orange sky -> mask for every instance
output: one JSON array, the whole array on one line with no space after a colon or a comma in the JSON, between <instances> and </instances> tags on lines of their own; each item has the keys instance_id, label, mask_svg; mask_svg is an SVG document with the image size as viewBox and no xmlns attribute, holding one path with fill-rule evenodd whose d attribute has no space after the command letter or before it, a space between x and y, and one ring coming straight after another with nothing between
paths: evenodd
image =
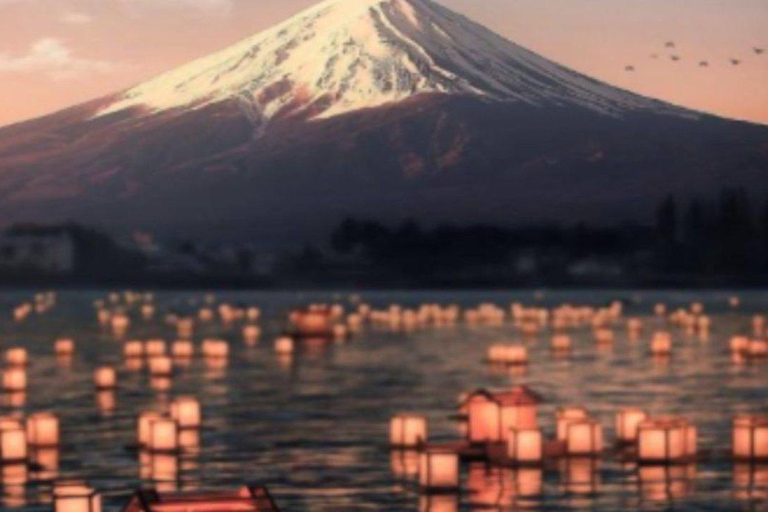
<instances>
[{"instance_id":1,"label":"orange sky","mask_svg":"<svg viewBox=\"0 0 768 512\"><path fill-rule=\"evenodd\" d=\"M768 124L768 53L758 56L752 47L768 48L768 0L440 0L445 4L515 41L554 60L614 84L683 105L724 115ZM221 48L269 26L314 3L314 0L0 0L0 126L46 113L128 87L172 67ZM672 63L663 44L672 38L683 61ZM744 60L737 68L727 61L732 57ZM706 59L711 63L709 68L698 67L698 62ZM623 70L628 63L637 67L633 74ZM650 55L658 52L661 57L655 61Z\"/></svg>"}]
</instances>

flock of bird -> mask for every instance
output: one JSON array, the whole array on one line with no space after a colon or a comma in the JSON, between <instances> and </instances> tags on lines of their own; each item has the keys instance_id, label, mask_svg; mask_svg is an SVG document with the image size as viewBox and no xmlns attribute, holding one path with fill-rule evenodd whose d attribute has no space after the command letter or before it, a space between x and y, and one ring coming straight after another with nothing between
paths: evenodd
<instances>
[{"instance_id":1,"label":"flock of bird","mask_svg":"<svg viewBox=\"0 0 768 512\"><path fill-rule=\"evenodd\" d=\"M673 41L667 41L664 46L667 51L674 52L678 45ZM761 56L766 53L766 48L757 47L753 47L752 50L755 55ZM679 62L684 59L679 55L675 53L671 53L669 56L670 60L674 62ZM733 66L738 66L742 64L743 60L740 58L730 58L729 63ZM710 60L700 60L698 65L705 68L710 67ZM631 72L637 71L635 65L627 65L625 68L626 71ZM662 55L658 53L654 53L649 56L653 59L658 59L662 57Z\"/></svg>"}]
</instances>

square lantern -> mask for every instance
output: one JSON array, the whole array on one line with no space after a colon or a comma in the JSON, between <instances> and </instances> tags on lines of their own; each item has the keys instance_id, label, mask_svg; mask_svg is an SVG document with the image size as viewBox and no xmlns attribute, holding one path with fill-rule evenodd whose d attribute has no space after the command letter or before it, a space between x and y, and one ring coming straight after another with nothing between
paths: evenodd
<instances>
[{"instance_id":1,"label":"square lantern","mask_svg":"<svg viewBox=\"0 0 768 512\"><path fill-rule=\"evenodd\" d=\"M402 414L392 418L390 422L390 445L394 448L414 448L426 442L428 434L427 419L422 416L407 414Z\"/></svg>"},{"instance_id":2,"label":"square lantern","mask_svg":"<svg viewBox=\"0 0 768 512\"><path fill-rule=\"evenodd\" d=\"M144 353L144 344L140 341L136 340L132 340L126 342L123 347L123 351L124 357L128 359L139 358L143 357Z\"/></svg>"},{"instance_id":3,"label":"square lantern","mask_svg":"<svg viewBox=\"0 0 768 512\"><path fill-rule=\"evenodd\" d=\"M763 461L768 461L768 416L752 416L742 415L736 417L733 421L733 456L738 460Z\"/></svg>"},{"instance_id":4,"label":"square lantern","mask_svg":"<svg viewBox=\"0 0 768 512\"><path fill-rule=\"evenodd\" d=\"M54 512L101 512L102 508L101 498L99 494L85 483L77 482L61 482L54 485L53 496Z\"/></svg>"},{"instance_id":5,"label":"square lantern","mask_svg":"<svg viewBox=\"0 0 768 512\"><path fill-rule=\"evenodd\" d=\"M193 397L179 397L171 403L171 417L177 422L180 429L195 429L200 427L202 422L202 413L200 403Z\"/></svg>"},{"instance_id":6,"label":"square lantern","mask_svg":"<svg viewBox=\"0 0 768 512\"><path fill-rule=\"evenodd\" d=\"M6 363L10 366L26 366L28 362L28 351L24 348L19 347L15 347L7 350L5 355Z\"/></svg>"},{"instance_id":7,"label":"square lantern","mask_svg":"<svg viewBox=\"0 0 768 512\"><path fill-rule=\"evenodd\" d=\"M453 450L442 448L430 447L421 452L419 462L419 484L422 489L429 492L448 492L458 490L460 473L459 468L459 456L457 452Z\"/></svg>"},{"instance_id":8,"label":"square lantern","mask_svg":"<svg viewBox=\"0 0 768 512\"><path fill-rule=\"evenodd\" d=\"M148 441L146 447L150 452L161 452L168 453L177 451L179 447L179 427L177 422L171 418L162 416L149 421Z\"/></svg>"},{"instance_id":9,"label":"square lantern","mask_svg":"<svg viewBox=\"0 0 768 512\"><path fill-rule=\"evenodd\" d=\"M137 436L138 444L143 447L148 447L150 440L150 426L151 422L162 417L160 414L154 411L147 411L140 413L137 423Z\"/></svg>"},{"instance_id":10,"label":"square lantern","mask_svg":"<svg viewBox=\"0 0 768 512\"><path fill-rule=\"evenodd\" d=\"M603 449L603 436L602 427L597 421L590 419L584 419L571 421L567 424L566 433L566 453L570 456L594 456L601 453Z\"/></svg>"},{"instance_id":11,"label":"square lantern","mask_svg":"<svg viewBox=\"0 0 768 512\"><path fill-rule=\"evenodd\" d=\"M194 345L192 341L186 340L176 340L172 345L171 352L174 358L181 359L192 358L194 354Z\"/></svg>"},{"instance_id":12,"label":"square lantern","mask_svg":"<svg viewBox=\"0 0 768 512\"><path fill-rule=\"evenodd\" d=\"M619 411L616 420L616 438L619 443L633 443L637 442L638 434L638 426L648 418L648 414L643 410L635 408L626 408Z\"/></svg>"},{"instance_id":13,"label":"square lantern","mask_svg":"<svg viewBox=\"0 0 768 512\"><path fill-rule=\"evenodd\" d=\"M517 464L528 465L536 465L541 463L543 459L543 437L540 429L516 429L511 429L507 443L507 456L509 460Z\"/></svg>"},{"instance_id":14,"label":"square lantern","mask_svg":"<svg viewBox=\"0 0 768 512\"><path fill-rule=\"evenodd\" d=\"M35 447L53 447L58 446L60 441L59 424L59 420L57 416L51 413L41 412L29 416L26 421L26 435L28 444Z\"/></svg>"},{"instance_id":15,"label":"square lantern","mask_svg":"<svg viewBox=\"0 0 768 512\"><path fill-rule=\"evenodd\" d=\"M10 392L18 392L25 391L27 387L27 375L25 367L10 367L3 370L2 380L3 390Z\"/></svg>"},{"instance_id":16,"label":"square lantern","mask_svg":"<svg viewBox=\"0 0 768 512\"><path fill-rule=\"evenodd\" d=\"M695 427L691 425L683 418L661 418L646 420L638 425L638 458L641 463L664 463L677 462L689 459L695 456L697 451L697 432Z\"/></svg>"},{"instance_id":17,"label":"square lantern","mask_svg":"<svg viewBox=\"0 0 768 512\"><path fill-rule=\"evenodd\" d=\"M25 461L27 457L27 444L26 433L24 428L19 421L9 418L0 418L0 463L12 463Z\"/></svg>"},{"instance_id":18,"label":"square lantern","mask_svg":"<svg viewBox=\"0 0 768 512\"><path fill-rule=\"evenodd\" d=\"M152 489L138 491L129 502L123 512L173 512L214 511L223 512L227 511L250 512L280 512L268 491L265 487L244 487L236 491L180 493L165 493Z\"/></svg>"},{"instance_id":19,"label":"square lantern","mask_svg":"<svg viewBox=\"0 0 768 512\"><path fill-rule=\"evenodd\" d=\"M149 371L152 377L167 377L173 374L173 363L170 357L164 356L154 356L149 359Z\"/></svg>"},{"instance_id":20,"label":"square lantern","mask_svg":"<svg viewBox=\"0 0 768 512\"><path fill-rule=\"evenodd\" d=\"M470 443L479 444L506 442L511 428L532 429L537 427L537 413L538 405L541 401L541 397L525 386L519 386L507 391L492 392L485 390L480 390L468 395L460 408L467 410L468 420L467 438Z\"/></svg>"},{"instance_id":21,"label":"square lantern","mask_svg":"<svg viewBox=\"0 0 768 512\"><path fill-rule=\"evenodd\" d=\"M95 369L93 376L95 386L97 390L107 390L114 389L117 384L117 374L114 368L106 366Z\"/></svg>"},{"instance_id":22,"label":"square lantern","mask_svg":"<svg viewBox=\"0 0 768 512\"><path fill-rule=\"evenodd\" d=\"M166 344L164 340L160 339L154 339L150 340L147 340L145 344L144 351L147 357L154 358L154 357L163 356L166 354Z\"/></svg>"},{"instance_id":23,"label":"square lantern","mask_svg":"<svg viewBox=\"0 0 768 512\"><path fill-rule=\"evenodd\" d=\"M390 453L390 466L392 474L396 477L406 479L418 476L419 472L420 453L416 450L397 450Z\"/></svg>"},{"instance_id":24,"label":"square lantern","mask_svg":"<svg viewBox=\"0 0 768 512\"><path fill-rule=\"evenodd\" d=\"M567 407L559 409L556 413L556 420L557 440L563 442L567 441L567 427L570 422L588 419L589 415L585 408L578 407Z\"/></svg>"},{"instance_id":25,"label":"square lantern","mask_svg":"<svg viewBox=\"0 0 768 512\"><path fill-rule=\"evenodd\" d=\"M74 353L75 347L74 340L70 339L59 339L55 341L54 350L56 355L63 356L69 356Z\"/></svg>"}]
</instances>

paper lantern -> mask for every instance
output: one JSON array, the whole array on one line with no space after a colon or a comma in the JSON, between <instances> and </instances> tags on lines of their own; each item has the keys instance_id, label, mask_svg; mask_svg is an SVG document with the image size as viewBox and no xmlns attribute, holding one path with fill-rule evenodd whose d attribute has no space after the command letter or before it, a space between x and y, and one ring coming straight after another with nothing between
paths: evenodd
<instances>
[{"instance_id":1,"label":"paper lantern","mask_svg":"<svg viewBox=\"0 0 768 512\"><path fill-rule=\"evenodd\" d=\"M750 342L749 338L745 336L733 336L729 342L729 348L731 353L742 354L747 353L749 348Z\"/></svg>"},{"instance_id":2,"label":"paper lantern","mask_svg":"<svg viewBox=\"0 0 768 512\"><path fill-rule=\"evenodd\" d=\"M54 512L101 512L102 508L101 498L99 494L86 484L81 482L62 482L55 484L53 494Z\"/></svg>"},{"instance_id":3,"label":"paper lantern","mask_svg":"<svg viewBox=\"0 0 768 512\"><path fill-rule=\"evenodd\" d=\"M393 417L390 422L390 446L398 448L413 448L419 446L427 441L427 419L422 416L404 414Z\"/></svg>"},{"instance_id":4,"label":"paper lantern","mask_svg":"<svg viewBox=\"0 0 768 512\"><path fill-rule=\"evenodd\" d=\"M419 461L420 455L417 450L409 450L393 450L390 455L390 466L392 474L396 477L401 478L412 478L417 476L419 472Z\"/></svg>"},{"instance_id":5,"label":"paper lantern","mask_svg":"<svg viewBox=\"0 0 768 512\"><path fill-rule=\"evenodd\" d=\"M261 329L256 325L247 325L243 327L243 337L246 342L255 343L259 338L261 333Z\"/></svg>"},{"instance_id":6,"label":"paper lantern","mask_svg":"<svg viewBox=\"0 0 768 512\"><path fill-rule=\"evenodd\" d=\"M229 353L229 345L225 340L211 339L207 339L203 341L202 350L204 357L210 359L224 359L228 357Z\"/></svg>"},{"instance_id":7,"label":"paper lantern","mask_svg":"<svg viewBox=\"0 0 768 512\"><path fill-rule=\"evenodd\" d=\"M140 413L137 423L137 435L139 446L148 446L150 441L150 425L152 421L161 418L160 414L154 411L147 411Z\"/></svg>"},{"instance_id":8,"label":"paper lantern","mask_svg":"<svg viewBox=\"0 0 768 512\"><path fill-rule=\"evenodd\" d=\"M619 411L616 418L616 438L619 443L633 443L637 441L638 429L639 424L648 419L648 414L643 410L636 408L624 408Z\"/></svg>"},{"instance_id":9,"label":"paper lantern","mask_svg":"<svg viewBox=\"0 0 768 512\"><path fill-rule=\"evenodd\" d=\"M132 340L126 342L123 347L124 357L128 359L137 358L143 357L144 353L144 344L140 341L136 340Z\"/></svg>"},{"instance_id":10,"label":"paper lantern","mask_svg":"<svg viewBox=\"0 0 768 512\"><path fill-rule=\"evenodd\" d=\"M571 350L572 346L572 338L568 335L563 334L559 334L552 337L551 344L552 349L559 352L565 352Z\"/></svg>"},{"instance_id":11,"label":"paper lantern","mask_svg":"<svg viewBox=\"0 0 768 512\"><path fill-rule=\"evenodd\" d=\"M56 355L61 356L69 356L73 354L75 349L75 345L74 340L70 339L57 339L54 346L54 351Z\"/></svg>"},{"instance_id":12,"label":"paper lantern","mask_svg":"<svg viewBox=\"0 0 768 512\"><path fill-rule=\"evenodd\" d=\"M11 348L6 351L5 358L7 365L11 366L15 366L22 367L27 365L28 361L28 353L26 349L18 347L14 347L16 348Z\"/></svg>"},{"instance_id":13,"label":"paper lantern","mask_svg":"<svg viewBox=\"0 0 768 512\"><path fill-rule=\"evenodd\" d=\"M294 349L294 342L292 338L285 336L278 338L275 342L275 352L279 354L289 354L293 353Z\"/></svg>"},{"instance_id":14,"label":"paper lantern","mask_svg":"<svg viewBox=\"0 0 768 512\"><path fill-rule=\"evenodd\" d=\"M459 456L455 451L448 449L431 447L426 449L420 454L419 465L419 484L422 490L433 492L438 492L442 491L446 492L458 490L459 486Z\"/></svg>"},{"instance_id":15,"label":"paper lantern","mask_svg":"<svg viewBox=\"0 0 768 512\"><path fill-rule=\"evenodd\" d=\"M177 337L183 339L188 339L192 337L194 329L194 320L191 318L183 318L178 321L176 326L177 328Z\"/></svg>"},{"instance_id":16,"label":"paper lantern","mask_svg":"<svg viewBox=\"0 0 768 512\"><path fill-rule=\"evenodd\" d=\"M672 354L672 339L670 334L666 332L658 332L654 334L651 343L651 351L653 355L662 356L666 356Z\"/></svg>"},{"instance_id":17,"label":"paper lantern","mask_svg":"<svg viewBox=\"0 0 768 512\"><path fill-rule=\"evenodd\" d=\"M200 428L202 421L202 413L200 403L193 397L179 397L171 403L171 416L178 424L179 428L184 429L191 429Z\"/></svg>"},{"instance_id":18,"label":"paper lantern","mask_svg":"<svg viewBox=\"0 0 768 512\"><path fill-rule=\"evenodd\" d=\"M661 303L657 303L654 307L654 312L656 316L665 316L666 314L667 309L665 304Z\"/></svg>"},{"instance_id":19,"label":"paper lantern","mask_svg":"<svg viewBox=\"0 0 768 512\"><path fill-rule=\"evenodd\" d=\"M642 421L638 427L638 461L645 463L664 463L684 460L694 457L697 451L697 433L695 427L691 425L683 418L659 418Z\"/></svg>"},{"instance_id":20,"label":"paper lantern","mask_svg":"<svg viewBox=\"0 0 768 512\"><path fill-rule=\"evenodd\" d=\"M26 421L26 436L28 444L35 447L53 447L58 446L60 441L59 424L59 420L57 416L51 413L41 412L29 416Z\"/></svg>"},{"instance_id":21,"label":"paper lantern","mask_svg":"<svg viewBox=\"0 0 768 512\"><path fill-rule=\"evenodd\" d=\"M174 452L178 450L179 430L178 422L171 418L162 416L157 418L150 420L148 426L149 430L146 448L152 452Z\"/></svg>"},{"instance_id":22,"label":"paper lantern","mask_svg":"<svg viewBox=\"0 0 768 512\"><path fill-rule=\"evenodd\" d=\"M515 463L522 464L538 464L542 462L543 458L543 437L540 429L518 429L512 428L507 441L507 455L509 459Z\"/></svg>"},{"instance_id":23,"label":"paper lantern","mask_svg":"<svg viewBox=\"0 0 768 512\"><path fill-rule=\"evenodd\" d=\"M343 324L335 324L332 330L334 338L338 340L342 340L348 337L349 332L347 326Z\"/></svg>"},{"instance_id":24,"label":"paper lantern","mask_svg":"<svg viewBox=\"0 0 768 512\"><path fill-rule=\"evenodd\" d=\"M558 410L556 414L556 422L557 440L564 442L567 440L567 426L569 422L583 420L588 418L588 413L585 408L577 407L566 407Z\"/></svg>"},{"instance_id":25,"label":"paper lantern","mask_svg":"<svg viewBox=\"0 0 768 512\"><path fill-rule=\"evenodd\" d=\"M181 359L185 359L192 358L194 354L194 345L192 341L186 340L176 340L172 345L171 352L174 358Z\"/></svg>"},{"instance_id":26,"label":"paper lantern","mask_svg":"<svg viewBox=\"0 0 768 512\"><path fill-rule=\"evenodd\" d=\"M149 359L149 368L150 374L154 377L167 377L172 375L173 367L173 363L170 357L163 356L156 356Z\"/></svg>"},{"instance_id":27,"label":"paper lantern","mask_svg":"<svg viewBox=\"0 0 768 512\"><path fill-rule=\"evenodd\" d=\"M768 461L768 416L755 416L741 415L734 418L733 423L732 444L734 457L738 460Z\"/></svg>"},{"instance_id":28,"label":"paper lantern","mask_svg":"<svg viewBox=\"0 0 768 512\"><path fill-rule=\"evenodd\" d=\"M481 390L468 395L461 407L467 411L468 419L468 442L475 444L506 442L511 428L525 429L537 427L537 408L541 398L525 386L519 386L508 391L492 392Z\"/></svg>"},{"instance_id":29,"label":"paper lantern","mask_svg":"<svg viewBox=\"0 0 768 512\"><path fill-rule=\"evenodd\" d=\"M8 418L0 418L0 463L13 463L25 461L27 458L27 446L26 431L19 421Z\"/></svg>"},{"instance_id":30,"label":"paper lantern","mask_svg":"<svg viewBox=\"0 0 768 512\"><path fill-rule=\"evenodd\" d=\"M105 390L114 389L117 384L117 374L114 368L107 366L97 368L94 372L94 383L97 390Z\"/></svg>"},{"instance_id":31,"label":"paper lantern","mask_svg":"<svg viewBox=\"0 0 768 512\"><path fill-rule=\"evenodd\" d=\"M164 340L158 339L154 339L146 341L144 351L147 357L151 358L160 356L164 356L166 353L166 344Z\"/></svg>"},{"instance_id":32,"label":"paper lantern","mask_svg":"<svg viewBox=\"0 0 768 512\"><path fill-rule=\"evenodd\" d=\"M8 367L3 372L3 390L10 392L22 392L26 390L27 386L27 374L25 368L21 367Z\"/></svg>"},{"instance_id":33,"label":"paper lantern","mask_svg":"<svg viewBox=\"0 0 768 512\"><path fill-rule=\"evenodd\" d=\"M761 358L768 357L768 341L760 339L756 339L750 341L747 353L749 357L754 358Z\"/></svg>"},{"instance_id":34,"label":"paper lantern","mask_svg":"<svg viewBox=\"0 0 768 512\"><path fill-rule=\"evenodd\" d=\"M603 451L603 436L602 427L597 421L590 419L577 420L569 421L566 426L566 453L570 456L592 456L597 455Z\"/></svg>"}]
</instances>

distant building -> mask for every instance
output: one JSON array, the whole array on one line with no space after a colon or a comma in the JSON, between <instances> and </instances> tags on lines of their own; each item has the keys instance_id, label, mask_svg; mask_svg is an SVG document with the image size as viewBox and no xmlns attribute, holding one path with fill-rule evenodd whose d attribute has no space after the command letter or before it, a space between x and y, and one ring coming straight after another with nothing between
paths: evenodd
<instances>
[{"instance_id":1,"label":"distant building","mask_svg":"<svg viewBox=\"0 0 768 512\"><path fill-rule=\"evenodd\" d=\"M0 236L0 271L63 274L71 274L75 268L75 244L71 231L63 227L47 227L24 226L12 228Z\"/></svg>"}]
</instances>

